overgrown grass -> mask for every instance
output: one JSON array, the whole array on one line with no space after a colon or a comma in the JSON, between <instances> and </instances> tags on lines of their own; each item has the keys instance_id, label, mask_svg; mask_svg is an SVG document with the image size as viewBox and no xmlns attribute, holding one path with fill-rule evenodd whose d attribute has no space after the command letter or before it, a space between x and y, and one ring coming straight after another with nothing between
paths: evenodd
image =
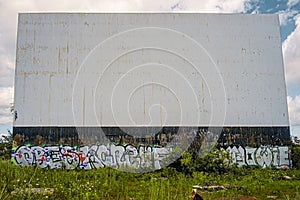
<instances>
[{"instance_id":1,"label":"overgrown grass","mask_svg":"<svg viewBox=\"0 0 300 200\"><path fill-rule=\"evenodd\" d=\"M267 196L277 196L277 199L300 199L300 170L283 170L261 169L252 169L246 168L236 169L228 173L220 175L212 173L194 172L188 177L172 168L167 168L161 171L144 174L139 174L127 173L108 168L103 168L89 171L79 170L68 171L59 169L53 170L42 169L34 167L27 167L13 166L7 161L0 161L0 199L100 199L149 199L153 200L161 199L165 200L170 199L191 199L191 191L193 185L222 185L229 189L216 192L205 192L201 193L205 200L223 197L229 198L246 197L255 197L258 199L267 199ZM53 188L55 193L35 194L31 193L28 189L25 191L26 188ZM24 191L16 194L10 194L18 188ZM284 180L282 176L290 176L292 180Z\"/></svg>"}]
</instances>

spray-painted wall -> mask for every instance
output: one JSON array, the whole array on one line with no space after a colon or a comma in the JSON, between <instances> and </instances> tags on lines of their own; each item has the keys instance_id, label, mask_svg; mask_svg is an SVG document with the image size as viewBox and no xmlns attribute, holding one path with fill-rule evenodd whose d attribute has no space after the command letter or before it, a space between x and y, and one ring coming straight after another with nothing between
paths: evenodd
<instances>
[{"instance_id":1,"label":"spray-painted wall","mask_svg":"<svg viewBox=\"0 0 300 200\"><path fill-rule=\"evenodd\" d=\"M105 145L97 145L77 147L65 146L51 146L47 147L35 146L20 146L13 151L12 158L15 163L22 166L30 166L37 165L42 168L54 168L77 169L77 168L86 169L100 168L106 166L124 170L137 169L155 169L153 170L161 169L161 162L171 154L172 150L173 149L146 146L136 147L129 145L116 145L112 143L109 143ZM291 167L289 148L288 146L276 147L264 146L257 148L245 147L247 148L233 146L226 149L229 153L232 159L232 163L236 164L240 167L245 165L250 166L273 167Z\"/></svg>"},{"instance_id":2,"label":"spray-painted wall","mask_svg":"<svg viewBox=\"0 0 300 200\"><path fill-rule=\"evenodd\" d=\"M170 154L170 149L166 148L160 148L147 146L135 147L131 145L122 146L111 143L104 145L98 145L77 147L65 146L51 146L47 147L35 146L27 147L29 146L21 146L16 149L12 155L14 160L18 165L25 166L37 165L42 168L46 168L47 167L51 169L56 168L77 169L75 168L87 169L100 168L106 166L117 168L124 168L124 170L137 169L161 169L161 165L160 162Z\"/></svg>"},{"instance_id":3,"label":"spray-painted wall","mask_svg":"<svg viewBox=\"0 0 300 200\"><path fill-rule=\"evenodd\" d=\"M290 167L292 163L291 164L290 157L290 152L289 147L285 146L277 147L279 146L262 146L258 148L247 147L243 147L239 146L238 147L234 146L235 147L229 147L226 149L229 153L233 163L237 164L238 167L245 166L245 165L249 166L253 166L270 167L270 166L279 167L287 166Z\"/></svg>"}]
</instances>

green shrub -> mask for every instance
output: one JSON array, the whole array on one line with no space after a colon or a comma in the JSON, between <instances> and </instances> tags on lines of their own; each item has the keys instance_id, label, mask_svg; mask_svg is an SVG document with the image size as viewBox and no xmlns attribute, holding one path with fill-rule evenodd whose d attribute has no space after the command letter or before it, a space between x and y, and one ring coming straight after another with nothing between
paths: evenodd
<instances>
[{"instance_id":1,"label":"green shrub","mask_svg":"<svg viewBox=\"0 0 300 200\"><path fill-rule=\"evenodd\" d=\"M293 168L298 169L300 169L300 146L298 146L294 145L293 147L292 145L291 152L291 157Z\"/></svg>"},{"instance_id":2,"label":"green shrub","mask_svg":"<svg viewBox=\"0 0 300 200\"><path fill-rule=\"evenodd\" d=\"M178 171L184 173L185 175L192 176L193 172L197 171L202 172L221 174L223 174L227 172L236 170L237 169L236 165L232 164L231 165L229 153L223 150L219 150L215 147L211 152L206 155L207 156L201 157L197 156L195 153L185 152L183 154L176 162L172 163L169 167L173 167L174 168Z\"/></svg>"},{"instance_id":3,"label":"green shrub","mask_svg":"<svg viewBox=\"0 0 300 200\"><path fill-rule=\"evenodd\" d=\"M0 160L9 160L11 156L12 144L12 134L9 130L7 136L2 136L2 138L0 138Z\"/></svg>"}]
</instances>

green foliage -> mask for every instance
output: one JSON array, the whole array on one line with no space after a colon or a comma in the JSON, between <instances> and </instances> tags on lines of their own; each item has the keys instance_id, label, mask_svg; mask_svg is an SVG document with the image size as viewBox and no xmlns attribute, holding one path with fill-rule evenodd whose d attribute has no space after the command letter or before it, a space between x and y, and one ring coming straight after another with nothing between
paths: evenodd
<instances>
[{"instance_id":1,"label":"green foliage","mask_svg":"<svg viewBox=\"0 0 300 200\"><path fill-rule=\"evenodd\" d=\"M229 171L221 174L217 173L210 173L203 171L193 171L191 176L185 176L185 174L177 171L173 168L169 167L162 170L150 173L142 174L127 173L109 168L103 168L95 170L77 170L69 171L60 169L50 170L42 169L38 167L23 167L11 165L9 161L0 161L0 173L2 177L0 180L0 199L84 199L143 199L147 200L168 199L191 199L191 190L194 185L223 185L227 189L220 191L211 191L201 193L205 200L217 198L224 198L255 197L258 199L267 199L267 196L277 196L277 199L300 199L300 170L274 170L269 168L265 169L258 169L246 167L239 168L233 171ZM43 194L37 194L29 191L33 188L54 188L54 193L47 192ZM189 166L191 156L188 154L184 154L182 164ZM292 180L284 180L282 176L290 176ZM11 193L14 191L20 191L13 194Z\"/></svg>"},{"instance_id":2,"label":"green foliage","mask_svg":"<svg viewBox=\"0 0 300 200\"><path fill-rule=\"evenodd\" d=\"M0 159L2 160L6 160L10 159L11 153L11 147L12 149L11 145L6 142L2 142L1 144L0 142Z\"/></svg>"},{"instance_id":3,"label":"green foliage","mask_svg":"<svg viewBox=\"0 0 300 200\"><path fill-rule=\"evenodd\" d=\"M183 175L171 169L165 169L158 172L142 174L127 173L109 168L103 168L96 170L76 170L70 171L59 169L49 170L32 167L27 167L13 166L8 161L0 162L0 174L7 178L0 180L0 196L3 189L3 194L1 199L83 199L155 199L183 199L190 194L190 186ZM26 188L54 188L54 194L37 194L26 192ZM12 191L23 191L12 195Z\"/></svg>"},{"instance_id":4,"label":"green foliage","mask_svg":"<svg viewBox=\"0 0 300 200\"><path fill-rule=\"evenodd\" d=\"M6 160L10 159L11 155L12 143L13 139L12 134L9 130L7 136L1 136L4 138L0 138L0 160Z\"/></svg>"},{"instance_id":5,"label":"green foliage","mask_svg":"<svg viewBox=\"0 0 300 200\"><path fill-rule=\"evenodd\" d=\"M195 162L192 156L193 155L188 152L184 152L180 160L180 167L181 171L185 173L187 175L191 175L194 170L195 172Z\"/></svg>"},{"instance_id":6,"label":"green foliage","mask_svg":"<svg viewBox=\"0 0 300 200\"><path fill-rule=\"evenodd\" d=\"M275 196L279 199L300 199L300 170L278 170L269 168L263 169L252 166L246 166L238 168L230 163L228 152L215 149L203 158L188 152L183 153L182 157L170 166L161 170L155 172L142 174L128 173L123 172L109 168L103 168L95 170L73 170L69 171L61 169L49 170L36 167L22 167L13 165L8 161L0 161L0 173L2 178L0 180L0 200L5 199L115 199L180 199L191 199L191 194L192 186L197 185L223 185L227 190L204 192L200 194L207 200L217 198L231 198L231 199L248 196L255 197L258 199L267 199L268 196ZM53 188L55 193L49 193L37 194L29 191L33 188ZM292 147L292 159L299 159L299 147ZM292 180L285 180L283 176L290 176ZM293 161L294 167L297 162ZM11 194L16 190L16 194Z\"/></svg>"},{"instance_id":7,"label":"green foliage","mask_svg":"<svg viewBox=\"0 0 300 200\"><path fill-rule=\"evenodd\" d=\"M196 164L196 170L198 171L202 171L210 173L214 173L223 174L227 172L236 168L234 164L233 166L230 161L229 153L223 150L214 149L213 151L209 153L203 158L199 158L195 160Z\"/></svg>"},{"instance_id":8,"label":"green foliage","mask_svg":"<svg viewBox=\"0 0 300 200\"><path fill-rule=\"evenodd\" d=\"M179 160L180 163L176 163L172 165L171 166L176 168L177 170L186 174L187 175L192 175L193 172L197 171L201 171L209 173L214 173L223 174L230 171L234 171L237 167L235 165L231 164L230 160L229 153L223 150L219 150L215 148L214 150L209 153L204 157L199 157L188 152L184 152L182 156ZM180 167L177 166L180 164Z\"/></svg>"},{"instance_id":9,"label":"green foliage","mask_svg":"<svg viewBox=\"0 0 300 200\"><path fill-rule=\"evenodd\" d=\"M298 169L300 169L300 146L294 145L296 146L292 146L291 151L291 161L292 159L293 168Z\"/></svg>"}]
</instances>

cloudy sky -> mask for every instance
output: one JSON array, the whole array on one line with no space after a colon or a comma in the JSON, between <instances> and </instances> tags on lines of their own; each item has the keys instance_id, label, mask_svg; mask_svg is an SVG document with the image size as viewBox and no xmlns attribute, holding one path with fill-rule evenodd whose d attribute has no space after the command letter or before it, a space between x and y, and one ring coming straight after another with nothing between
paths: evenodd
<instances>
[{"instance_id":1,"label":"cloudy sky","mask_svg":"<svg viewBox=\"0 0 300 200\"><path fill-rule=\"evenodd\" d=\"M49 1L41 0L0 0L0 133L6 133L8 129L12 130L12 116L10 113L10 103L13 103L15 56L16 49L17 17L19 12L74 12L72 11L87 12L116 11L166 11L170 12L183 11L188 11L217 13L275 13L279 14L281 26L282 44L282 49L284 58L285 72L287 87L287 97L292 135L300 135L300 0L203 0L123 0L53 0Z\"/></svg>"}]
</instances>

